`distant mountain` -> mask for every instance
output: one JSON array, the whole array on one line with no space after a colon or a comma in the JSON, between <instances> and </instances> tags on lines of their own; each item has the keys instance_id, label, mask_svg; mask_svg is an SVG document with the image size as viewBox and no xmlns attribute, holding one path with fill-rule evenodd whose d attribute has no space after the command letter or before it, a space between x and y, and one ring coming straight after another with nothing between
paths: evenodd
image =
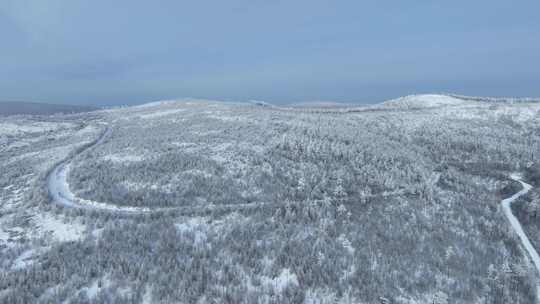
<instances>
[{"instance_id":1,"label":"distant mountain","mask_svg":"<svg viewBox=\"0 0 540 304\"><path fill-rule=\"evenodd\" d=\"M31 102L13 101L0 101L0 116L19 115L23 114L32 115L49 115L59 113L76 113L93 111L99 109L96 107L85 106L69 105L65 105L51 104Z\"/></svg>"}]
</instances>

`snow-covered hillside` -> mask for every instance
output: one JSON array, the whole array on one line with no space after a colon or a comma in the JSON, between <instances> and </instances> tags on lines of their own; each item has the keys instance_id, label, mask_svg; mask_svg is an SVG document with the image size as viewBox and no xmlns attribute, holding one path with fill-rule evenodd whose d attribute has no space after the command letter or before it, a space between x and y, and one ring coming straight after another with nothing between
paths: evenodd
<instances>
[{"instance_id":1,"label":"snow-covered hillside","mask_svg":"<svg viewBox=\"0 0 540 304\"><path fill-rule=\"evenodd\" d=\"M513 172L528 172L537 167L540 150L540 102L490 102L447 95L413 95L372 106L343 106L288 107L254 103L226 103L192 99L174 100L76 115L8 118L0 122L0 302L11 303L53 302L126 303L379 303L432 303L446 299L451 303L536 303L538 274L528 254L539 238L533 236L525 251L520 240L534 226L536 185L528 192L508 176ZM511 208L524 206L515 214L524 227L518 237L504 216L512 215Z\"/></svg>"},{"instance_id":2,"label":"snow-covered hillside","mask_svg":"<svg viewBox=\"0 0 540 304\"><path fill-rule=\"evenodd\" d=\"M446 95L424 94L426 95L411 95L387 101L380 104L374 106L374 108L387 109L419 109L439 107L456 106L465 105L472 102Z\"/></svg>"}]
</instances>

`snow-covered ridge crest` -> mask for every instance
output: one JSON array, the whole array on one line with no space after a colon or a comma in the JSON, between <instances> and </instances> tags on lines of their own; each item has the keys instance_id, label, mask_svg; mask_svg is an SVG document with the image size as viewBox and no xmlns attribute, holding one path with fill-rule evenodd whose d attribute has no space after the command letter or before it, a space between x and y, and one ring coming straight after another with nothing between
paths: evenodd
<instances>
[{"instance_id":1,"label":"snow-covered ridge crest","mask_svg":"<svg viewBox=\"0 0 540 304\"><path fill-rule=\"evenodd\" d=\"M171 99L154 101L134 106L132 107L137 108L149 108L156 107L173 104L177 103L188 102L209 102L209 100L193 98L181 98L177 99Z\"/></svg>"},{"instance_id":2,"label":"snow-covered ridge crest","mask_svg":"<svg viewBox=\"0 0 540 304\"><path fill-rule=\"evenodd\" d=\"M213 104L218 103L234 103L234 102L219 100L213 100L201 98L195 98L187 97L185 98L172 99L164 100L152 101L150 102L134 106L131 108L138 109L143 109L170 105L179 104L193 104L198 103L202 104L209 103Z\"/></svg>"},{"instance_id":3,"label":"snow-covered ridge crest","mask_svg":"<svg viewBox=\"0 0 540 304\"><path fill-rule=\"evenodd\" d=\"M384 102L375 106L375 107L380 108L413 109L420 108L430 108L446 106L456 106L465 104L470 102L466 100L454 97L448 95L432 94L424 94L420 95L411 95L402 97Z\"/></svg>"},{"instance_id":4,"label":"snow-covered ridge crest","mask_svg":"<svg viewBox=\"0 0 540 304\"><path fill-rule=\"evenodd\" d=\"M461 95L455 94L445 94L448 96L453 97L459 99L470 101L486 102L495 103L536 103L540 102L540 97L535 98L533 97L492 97L470 96Z\"/></svg>"},{"instance_id":5,"label":"snow-covered ridge crest","mask_svg":"<svg viewBox=\"0 0 540 304\"><path fill-rule=\"evenodd\" d=\"M358 104L344 103L329 101L313 101L289 104L286 106L278 106L264 101L256 100L251 100L244 102L239 101L235 103L244 103L276 108L298 108L314 106L328 108L355 108L362 106L372 109L412 109L431 108L449 106L456 106L469 104L486 103L540 103L540 97L535 98L533 97L493 97L471 96L449 93L432 93L428 94L415 94L404 96L374 104ZM177 103L223 103L224 101L188 97L182 98L153 101L130 107L136 109L143 109L171 105ZM227 103L231 103L231 101L225 101Z\"/></svg>"},{"instance_id":6,"label":"snow-covered ridge crest","mask_svg":"<svg viewBox=\"0 0 540 304\"><path fill-rule=\"evenodd\" d=\"M500 98L496 97L485 97L469 96L446 93L439 94L422 94L410 95L386 101L371 107L373 109L412 109L435 108L450 106L476 105L490 103L506 103L510 104L515 103L533 103L540 102L540 98L510 98L504 97Z\"/></svg>"},{"instance_id":7,"label":"snow-covered ridge crest","mask_svg":"<svg viewBox=\"0 0 540 304\"><path fill-rule=\"evenodd\" d=\"M174 103L178 101L176 100L162 100L158 101L155 101L146 103L139 105L134 106L134 108L146 108L155 107L159 106Z\"/></svg>"}]
</instances>

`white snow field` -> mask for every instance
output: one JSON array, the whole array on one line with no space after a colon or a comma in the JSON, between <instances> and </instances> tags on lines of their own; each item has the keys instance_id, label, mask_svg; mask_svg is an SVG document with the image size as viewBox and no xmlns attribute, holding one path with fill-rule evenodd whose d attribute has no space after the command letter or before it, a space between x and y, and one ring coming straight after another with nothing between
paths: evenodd
<instances>
[{"instance_id":1,"label":"white snow field","mask_svg":"<svg viewBox=\"0 0 540 304\"><path fill-rule=\"evenodd\" d=\"M272 105L264 102L234 103L190 99L161 101L135 107L123 107L69 115L4 117L0 126L0 303L381 303L539 303L540 260L537 247L535 212L540 176L540 103L535 99L503 99L431 94L407 96L375 105L335 105L331 102L296 105Z\"/></svg>"}]
</instances>

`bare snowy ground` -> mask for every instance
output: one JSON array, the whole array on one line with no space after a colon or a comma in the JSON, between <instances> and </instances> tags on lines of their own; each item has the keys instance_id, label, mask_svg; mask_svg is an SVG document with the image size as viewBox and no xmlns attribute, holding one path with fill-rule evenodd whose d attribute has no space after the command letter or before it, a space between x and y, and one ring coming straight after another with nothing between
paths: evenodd
<instances>
[{"instance_id":1,"label":"bare snowy ground","mask_svg":"<svg viewBox=\"0 0 540 304\"><path fill-rule=\"evenodd\" d=\"M51 120L28 120L21 118L15 121L11 118L5 118L5 122L0 122L0 136L9 136L10 142L6 145L1 147L0 169L3 173L0 188L0 250L3 260L0 267L5 270L17 271L25 269L38 260L39 256L50 249L53 244L77 241L85 237L87 227L78 219L55 213L50 210L43 210L36 204L37 199L45 198L43 183L46 172L52 169L56 163L66 158L79 147L98 134L99 128L93 125L86 125L74 120L66 122L59 121L55 118Z\"/></svg>"}]
</instances>

